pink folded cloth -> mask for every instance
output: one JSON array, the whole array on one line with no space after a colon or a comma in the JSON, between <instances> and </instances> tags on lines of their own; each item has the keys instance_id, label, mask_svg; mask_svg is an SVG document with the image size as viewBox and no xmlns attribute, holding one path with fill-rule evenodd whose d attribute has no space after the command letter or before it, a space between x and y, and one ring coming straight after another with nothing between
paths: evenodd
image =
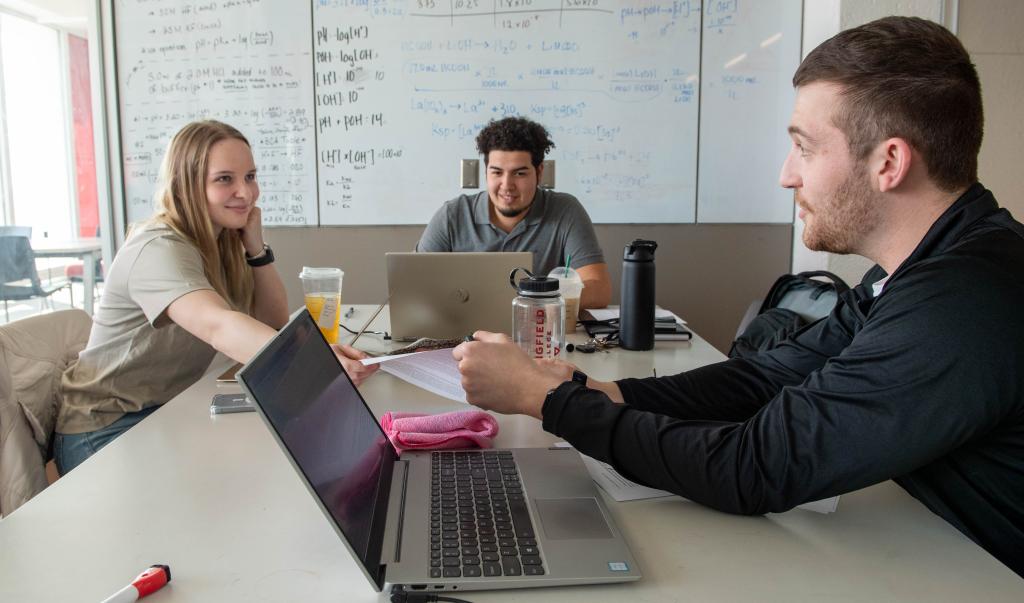
<instances>
[{"instance_id":1,"label":"pink folded cloth","mask_svg":"<svg viewBox=\"0 0 1024 603\"><path fill-rule=\"evenodd\" d=\"M399 455L404 450L466 448L470 447L491 448L491 439L497 435L499 427L496 420L486 412L478 410L465 410L433 415L397 412L387 412L380 419L381 426Z\"/></svg>"}]
</instances>

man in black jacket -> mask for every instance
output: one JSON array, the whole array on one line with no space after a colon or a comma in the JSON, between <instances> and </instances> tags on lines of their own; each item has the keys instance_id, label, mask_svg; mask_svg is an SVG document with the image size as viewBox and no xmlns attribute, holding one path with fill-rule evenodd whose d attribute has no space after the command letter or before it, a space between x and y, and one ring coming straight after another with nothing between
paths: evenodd
<instances>
[{"instance_id":1,"label":"man in black jacket","mask_svg":"<svg viewBox=\"0 0 1024 603\"><path fill-rule=\"evenodd\" d=\"M859 285L842 297L832 313L774 348L749 359L735 359L669 377L580 383L567 363L536 364L501 336L483 333L455 349L469 402L499 412L528 414L542 419L544 429L566 439L583 453L610 463L627 477L728 512L751 514L785 511L798 504L843 493L891 479L1024 577L1024 334L1024 229L977 180L977 158L982 136L981 90L975 70L961 42L940 26L920 19L889 17L839 34L809 53L794 76L797 97L789 131L793 146L779 176L781 185L794 190L808 248L836 253L857 253L877 262Z\"/></svg>"}]
</instances>

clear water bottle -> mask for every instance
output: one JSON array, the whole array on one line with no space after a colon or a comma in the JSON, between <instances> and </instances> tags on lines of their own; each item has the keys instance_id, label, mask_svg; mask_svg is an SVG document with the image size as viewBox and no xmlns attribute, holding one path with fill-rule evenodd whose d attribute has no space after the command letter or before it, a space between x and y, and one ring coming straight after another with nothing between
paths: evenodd
<instances>
[{"instance_id":1,"label":"clear water bottle","mask_svg":"<svg viewBox=\"0 0 1024 603\"><path fill-rule=\"evenodd\" d=\"M649 350L654 347L655 279L654 253L658 243L649 240L635 239L625 247L623 261L620 308L620 344L622 348L630 350Z\"/></svg>"},{"instance_id":2,"label":"clear water bottle","mask_svg":"<svg viewBox=\"0 0 1024 603\"><path fill-rule=\"evenodd\" d=\"M516 268L509 276L510 283L519 295L513 300L513 340L519 346L532 358L559 358L564 350L564 323L565 305L559 291L559 283L557 279L544 276L535 276L524 268ZM516 282L515 277L520 270L527 275Z\"/></svg>"}]
</instances>

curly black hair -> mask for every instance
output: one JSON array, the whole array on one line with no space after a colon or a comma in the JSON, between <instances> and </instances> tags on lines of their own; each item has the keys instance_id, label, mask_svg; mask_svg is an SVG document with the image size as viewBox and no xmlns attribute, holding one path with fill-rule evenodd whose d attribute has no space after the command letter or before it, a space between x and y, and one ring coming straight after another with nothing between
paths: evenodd
<instances>
[{"instance_id":1,"label":"curly black hair","mask_svg":"<svg viewBox=\"0 0 1024 603\"><path fill-rule=\"evenodd\" d=\"M476 138L477 148L484 157L487 166L489 152L493 150L508 151L526 151L530 153L532 163L535 168L540 166L547 152L556 145L550 140L548 131L540 124L523 117L509 117L499 120L492 120L480 132Z\"/></svg>"}]
</instances>

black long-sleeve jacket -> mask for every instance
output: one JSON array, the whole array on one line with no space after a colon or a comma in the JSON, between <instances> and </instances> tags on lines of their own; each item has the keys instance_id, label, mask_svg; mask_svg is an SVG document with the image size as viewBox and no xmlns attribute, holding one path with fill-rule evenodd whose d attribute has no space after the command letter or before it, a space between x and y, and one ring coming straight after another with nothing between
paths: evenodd
<instances>
[{"instance_id":1,"label":"black long-sleeve jacket","mask_svg":"<svg viewBox=\"0 0 1024 603\"><path fill-rule=\"evenodd\" d=\"M603 394L568 381L549 396L543 408L543 426L589 456L608 462L629 478L728 512L750 514L785 511L799 504L851 491L891 479L1024 577L1024 227L998 206L991 193L976 183L937 220L919 245L874 297L871 285L886 275L878 265L869 270L861 283L841 299L833 312L778 346L751 359L734 359L668 377L619 380L626 405L614 404Z\"/></svg>"}]
</instances>

